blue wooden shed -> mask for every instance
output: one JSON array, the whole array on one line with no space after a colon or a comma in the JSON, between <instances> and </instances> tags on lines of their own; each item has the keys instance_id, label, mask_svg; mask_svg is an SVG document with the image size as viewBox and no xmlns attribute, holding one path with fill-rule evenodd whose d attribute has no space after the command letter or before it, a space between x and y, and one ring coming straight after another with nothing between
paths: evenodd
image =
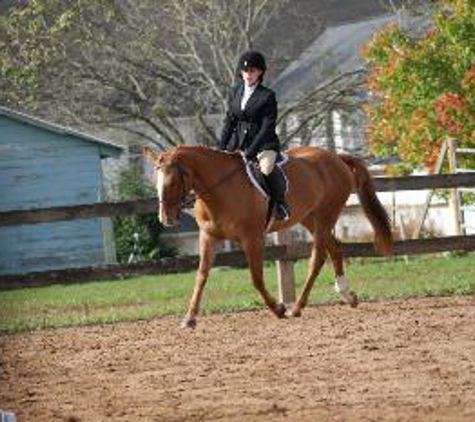
<instances>
[{"instance_id":1,"label":"blue wooden shed","mask_svg":"<svg viewBox=\"0 0 475 422\"><path fill-rule=\"evenodd\" d=\"M100 202L104 199L103 172L103 158L118 158L123 151L122 147L95 137L5 108L0 106L0 211L31 209ZM10 274L106 264L115 261L115 253L111 223L109 218L94 218L40 224L0 227L0 274Z\"/></svg>"}]
</instances>

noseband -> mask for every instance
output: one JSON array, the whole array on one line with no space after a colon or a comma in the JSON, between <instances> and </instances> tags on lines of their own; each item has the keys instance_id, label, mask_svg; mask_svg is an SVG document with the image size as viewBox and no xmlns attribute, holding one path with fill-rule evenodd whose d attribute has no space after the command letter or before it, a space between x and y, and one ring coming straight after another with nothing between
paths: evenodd
<instances>
[{"instance_id":1,"label":"noseband","mask_svg":"<svg viewBox=\"0 0 475 422\"><path fill-rule=\"evenodd\" d=\"M187 182L186 178L190 176L190 172L186 169L182 167L179 163L169 163L162 166L158 166L157 169L160 169L160 167L168 166L169 167L175 167L177 168L181 186L182 191L179 200L171 203L168 200L167 202L163 199L159 199L158 202L160 206L167 206L165 205L172 206L179 205L183 208L194 202L194 198L186 199L188 191L187 186Z\"/></svg>"}]
</instances>

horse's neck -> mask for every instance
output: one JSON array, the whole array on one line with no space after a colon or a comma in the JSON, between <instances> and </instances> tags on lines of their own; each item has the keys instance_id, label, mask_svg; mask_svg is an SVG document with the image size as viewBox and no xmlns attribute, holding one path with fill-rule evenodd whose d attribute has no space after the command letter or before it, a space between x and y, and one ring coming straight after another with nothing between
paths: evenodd
<instances>
[{"instance_id":1,"label":"horse's neck","mask_svg":"<svg viewBox=\"0 0 475 422\"><path fill-rule=\"evenodd\" d=\"M211 150L208 150L202 147L197 147L184 150L180 155L180 161L191 171L193 180L193 188L198 195L212 194L220 185L221 180L225 184L224 180L230 174L238 171L239 162L226 154Z\"/></svg>"}]
</instances>

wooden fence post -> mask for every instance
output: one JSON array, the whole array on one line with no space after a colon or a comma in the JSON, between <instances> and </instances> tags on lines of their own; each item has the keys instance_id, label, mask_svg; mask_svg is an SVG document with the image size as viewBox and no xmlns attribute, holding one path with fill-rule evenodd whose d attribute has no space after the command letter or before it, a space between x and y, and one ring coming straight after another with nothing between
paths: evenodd
<instances>
[{"instance_id":1,"label":"wooden fence post","mask_svg":"<svg viewBox=\"0 0 475 422\"><path fill-rule=\"evenodd\" d=\"M422 208L421 213L416 223L416 227L412 237L417 240L420 236L423 229L424 223L428 213L433 194L434 194L434 189L428 191L426 198L426 201ZM438 156L434 171L434 174L438 174L441 173L445 157L447 153L448 149L448 143L446 140L442 145L441 150Z\"/></svg>"},{"instance_id":2,"label":"wooden fence post","mask_svg":"<svg viewBox=\"0 0 475 422\"><path fill-rule=\"evenodd\" d=\"M456 235L460 235L463 234L461 218L461 214L459 198L459 194L457 188L453 188L451 191L451 196L450 196L452 208L454 213L454 216ZM457 174L456 147L456 143L454 139L448 139L448 150L449 166L449 170L451 174Z\"/></svg>"},{"instance_id":3,"label":"wooden fence post","mask_svg":"<svg viewBox=\"0 0 475 422\"><path fill-rule=\"evenodd\" d=\"M295 288L294 261L289 259L287 249L291 242L291 231L283 231L281 232L276 232L274 236L276 244L286 246L286 252L283 258L277 261L277 275L280 301L286 304L295 302L296 295Z\"/></svg>"}]
</instances>

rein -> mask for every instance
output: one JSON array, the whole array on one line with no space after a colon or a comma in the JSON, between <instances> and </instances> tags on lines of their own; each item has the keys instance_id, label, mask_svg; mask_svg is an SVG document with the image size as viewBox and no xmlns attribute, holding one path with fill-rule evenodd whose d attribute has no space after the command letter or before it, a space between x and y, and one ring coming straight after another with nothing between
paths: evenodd
<instances>
[{"instance_id":1,"label":"rein","mask_svg":"<svg viewBox=\"0 0 475 422\"><path fill-rule=\"evenodd\" d=\"M185 176L189 176L189 172L185 169L178 163L174 163L178 168L183 187L183 192L181 202L182 208L186 208L192 205L196 200L196 195L189 196L185 193L186 189ZM230 172L222 178L199 194L203 196L208 194L226 181L232 177L242 169L239 166ZM161 199L158 200L159 206L165 202Z\"/></svg>"}]
</instances>

